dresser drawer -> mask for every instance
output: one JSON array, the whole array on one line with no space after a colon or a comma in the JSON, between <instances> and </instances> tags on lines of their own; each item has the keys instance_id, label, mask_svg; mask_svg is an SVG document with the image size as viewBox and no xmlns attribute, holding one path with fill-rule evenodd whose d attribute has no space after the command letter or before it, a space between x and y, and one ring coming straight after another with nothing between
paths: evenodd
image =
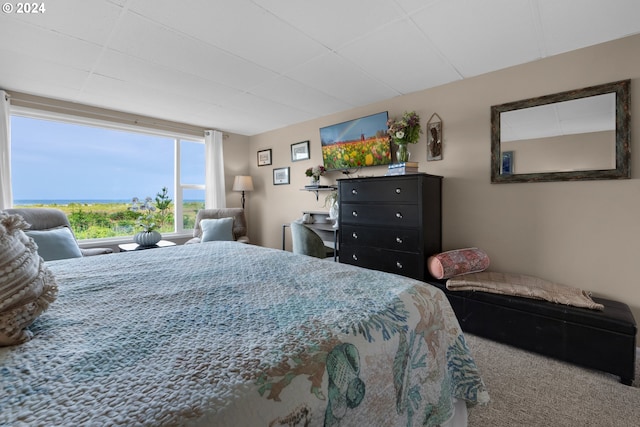
<instances>
[{"instance_id":1,"label":"dresser drawer","mask_svg":"<svg viewBox=\"0 0 640 427\"><path fill-rule=\"evenodd\" d=\"M345 225L341 231L342 239L342 244L362 246L370 246L379 248L410 252L420 252L420 232L416 229L408 229L400 228L396 229L364 227L348 225Z\"/></svg>"},{"instance_id":2,"label":"dresser drawer","mask_svg":"<svg viewBox=\"0 0 640 427\"><path fill-rule=\"evenodd\" d=\"M395 251L369 247L354 246L346 244L340 246L340 262L358 266L365 268L373 269L415 278L420 280L424 279L424 269L425 263L422 255L414 253Z\"/></svg>"},{"instance_id":3,"label":"dresser drawer","mask_svg":"<svg viewBox=\"0 0 640 427\"><path fill-rule=\"evenodd\" d=\"M343 202L394 202L399 203L416 202L418 195L418 181L414 179L379 179L374 181L346 180L340 182L340 200Z\"/></svg>"},{"instance_id":4,"label":"dresser drawer","mask_svg":"<svg viewBox=\"0 0 640 427\"><path fill-rule=\"evenodd\" d=\"M403 227L419 227L419 210L417 205L408 205L366 204L342 203L340 209L341 224L378 225L388 228Z\"/></svg>"}]
</instances>

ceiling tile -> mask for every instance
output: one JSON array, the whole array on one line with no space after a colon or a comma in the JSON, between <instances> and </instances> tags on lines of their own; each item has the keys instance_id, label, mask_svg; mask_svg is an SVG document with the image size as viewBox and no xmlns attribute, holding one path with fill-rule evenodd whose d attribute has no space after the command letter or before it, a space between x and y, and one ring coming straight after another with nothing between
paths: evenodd
<instances>
[{"instance_id":1,"label":"ceiling tile","mask_svg":"<svg viewBox=\"0 0 640 427\"><path fill-rule=\"evenodd\" d=\"M115 36L110 44L111 48L163 66L199 76L213 82L242 90L246 90L266 80L274 78L276 74L223 51L213 46L189 37L135 14L129 14L123 19L121 31Z\"/></svg>"},{"instance_id":2,"label":"ceiling tile","mask_svg":"<svg viewBox=\"0 0 640 427\"><path fill-rule=\"evenodd\" d=\"M45 29L19 20L6 20L0 20L0 40L12 40L12 43L8 43L4 46L7 50L15 53L58 64L63 66L87 71L91 70L102 49L99 45Z\"/></svg>"},{"instance_id":3,"label":"ceiling tile","mask_svg":"<svg viewBox=\"0 0 640 427\"><path fill-rule=\"evenodd\" d=\"M20 20L34 26L43 28L101 45L105 43L116 26L119 17L123 9L119 6L108 1L102 0L83 1L77 0L56 0L51 2L44 2L46 9L44 13L38 14L3 14L5 18L12 20Z\"/></svg>"},{"instance_id":4,"label":"ceiling tile","mask_svg":"<svg viewBox=\"0 0 640 427\"><path fill-rule=\"evenodd\" d=\"M288 70L302 61L306 61L327 51L325 47L310 38L303 32L248 0L238 0L213 3L201 0L184 0L180 2L164 2L160 6L156 0L136 0L131 9L159 23L217 47L226 52L231 52L235 56L279 73ZM205 9L210 13L199 13Z\"/></svg>"},{"instance_id":5,"label":"ceiling tile","mask_svg":"<svg viewBox=\"0 0 640 427\"><path fill-rule=\"evenodd\" d=\"M538 59L542 56L539 45L534 18L529 0L493 0L489 2L481 2L469 0L452 0L436 3L411 16L415 23L464 77L468 77Z\"/></svg>"},{"instance_id":6,"label":"ceiling tile","mask_svg":"<svg viewBox=\"0 0 640 427\"><path fill-rule=\"evenodd\" d=\"M409 20L402 20L378 30L340 49L337 53L363 69L366 73L387 84L398 92L404 94L447 83L462 78L456 71ZM396 42L402 39L402 43Z\"/></svg>"},{"instance_id":7,"label":"ceiling tile","mask_svg":"<svg viewBox=\"0 0 640 427\"><path fill-rule=\"evenodd\" d=\"M607 40L611 40L638 33L640 17L640 0L617 0L613 1L591 0L537 0L541 18L544 25L544 40L549 54L557 54L596 44Z\"/></svg>"},{"instance_id":8,"label":"ceiling tile","mask_svg":"<svg viewBox=\"0 0 640 427\"><path fill-rule=\"evenodd\" d=\"M290 106L300 110L312 113L316 116L328 115L336 111L346 110L354 106L337 99L315 89L292 80L286 77L280 77L255 88L250 92L260 97L272 100L281 104Z\"/></svg>"},{"instance_id":9,"label":"ceiling tile","mask_svg":"<svg viewBox=\"0 0 640 427\"><path fill-rule=\"evenodd\" d=\"M308 2L302 1L254 0L255 3L265 8L329 48L335 50L344 44L360 37L367 33L387 24L404 16L402 9L394 2L386 0L350 1L338 0L329 0Z\"/></svg>"},{"instance_id":10,"label":"ceiling tile","mask_svg":"<svg viewBox=\"0 0 640 427\"><path fill-rule=\"evenodd\" d=\"M352 105L363 105L399 95L398 92L369 76L360 69L336 54L324 55L302 65L287 75L293 79L304 84Z\"/></svg>"}]
</instances>

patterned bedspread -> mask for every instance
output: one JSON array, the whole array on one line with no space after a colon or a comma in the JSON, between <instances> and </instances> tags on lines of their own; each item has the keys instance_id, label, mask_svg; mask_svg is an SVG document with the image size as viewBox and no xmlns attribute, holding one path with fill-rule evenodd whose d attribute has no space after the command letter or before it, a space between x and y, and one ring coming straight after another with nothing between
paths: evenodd
<instances>
[{"instance_id":1,"label":"patterned bedspread","mask_svg":"<svg viewBox=\"0 0 640 427\"><path fill-rule=\"evenodd\" d=\"M0 425L59 426L99 425L318 426L392 426L437 425L451 418L453 397L475 404L488 401L488 396L452 310L443 293L435 287L406 278L275 250L232 242L213 242L200 244L49 262L60 288L58 299L31 327L35 338L20 346L0 348Z\"/></svg>"}]
</instances>

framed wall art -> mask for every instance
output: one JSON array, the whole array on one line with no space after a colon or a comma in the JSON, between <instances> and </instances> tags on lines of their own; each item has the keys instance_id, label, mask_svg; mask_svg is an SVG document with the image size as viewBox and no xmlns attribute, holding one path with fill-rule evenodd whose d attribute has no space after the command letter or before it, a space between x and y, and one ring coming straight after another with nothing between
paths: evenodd
<instances>
[{"instance_id":1,"label":"framed wall art","mask_svg":"<svg viewBox=\"0 0 640 427\"><path fill-rule=\"evenodd\" d=\"M443 143L442 132L442 120L437 113L433 113L427 124L427 161L442 160L442 147Z\"/></svg>"},{"instance_id":2,"label":"framed wall art","mask_svg":"<svg viewBox=\"0 0 640 427\"><path fill-rule=\"evenodd\" d=\"M295 144L291 144L291 161L293 162L297 161L310 159L310 155L309 140L303 141Z\"/></svg>"},{"instance_id":3,"label":"framed wall art","mask_svg":"<svg viewBox=\"0 0 640 427\"><path fill-rule=\"evenodd\" d=\"M271 165L272 163L272 150L270 149L264 149L266 150L261 150L257 152L257 165L260 166Z\"/></svg>"},{"instance_id":4,"label":"framed wall art","mask_svg":"<svg viewBox=\"0 0 640 427\"><path fill-rule=\"evenodd\" d=\"M283 185L290 184L290 167L285 167L281 168L277 168L273 169L273 184L276 185Z\"/></svg>"}]
</instances>

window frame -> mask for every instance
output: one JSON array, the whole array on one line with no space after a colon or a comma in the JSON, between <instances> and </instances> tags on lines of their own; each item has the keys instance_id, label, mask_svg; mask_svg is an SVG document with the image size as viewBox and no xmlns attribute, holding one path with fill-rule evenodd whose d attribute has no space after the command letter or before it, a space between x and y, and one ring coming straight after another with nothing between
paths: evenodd
<instances>
[{"instance_id":1,"label":"window frame","mask_svg":"<svg viewBox=\"0 0 640 427\"><path fill-rule=\"evenodd\" d=\"M174 198L173 202L174 208L174 231L170 233L163 232L163 237L170 238L177 238L192 237L193 229L183 229L183 191L187 189L206 190L206 182L202 184L188 183L181 183L180 178L180 145L182 141L196 143L205 144L204 133L200 136L137 125L128 124L90 117L68 114L12 105L10 109L10 117L17 116L33 119L46 120L78 125L94 127L173 139L174 145ZM83 239L78 240L80 246L91 246L97 243L112 245L131 241L132 236L118 236L118 237ZM205 157L202 162L207 162Z\"/></svg>"}]
</instances>

